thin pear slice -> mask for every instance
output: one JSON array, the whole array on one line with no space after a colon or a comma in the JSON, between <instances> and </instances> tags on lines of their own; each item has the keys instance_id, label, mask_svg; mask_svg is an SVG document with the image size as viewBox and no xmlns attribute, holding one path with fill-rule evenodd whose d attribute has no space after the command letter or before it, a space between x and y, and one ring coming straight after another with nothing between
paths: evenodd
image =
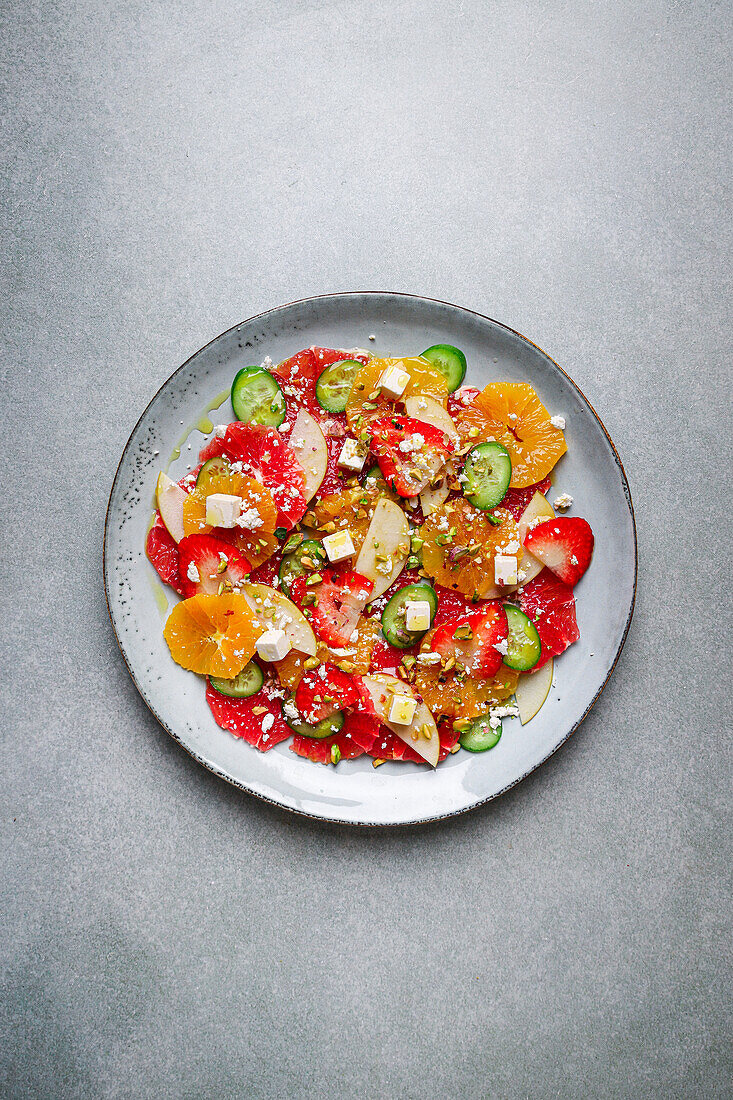
<instances>
[{"instance_id":1,"label":"thin pear slice","mask_svg":"<svg viewBox=\"0 0 733 1100\"><path fill-rule=\"evenodd\" d=\"M421 508L425 519L438 510L447 499L450 491L448 481L448 476L444 475L440 482L434 487L429 486L422 490L419 496Z\"/></svg>"},{"instance_id":2,"label":"thin pear slice","mask_svg":"<svg viewBox=\"0 0 733 1100\"><path fill-rule=\"evenodd\" d=\"M362 677L363 683L370 695L375 711L382 722L433 767L437 766L440 747L438 731L434 718L425 703L417 699L411 687L396 677L385 673L379 673ZM413 720L409 726L390 722L388 718L392 697L396 695L409 695L417 700L417 707ZM417 738L413 739L413 733L417 733Z\"/></svg>"},{"instance_id":3,"label":"thin pear slice","mask_svg":"<svg viewBox=\"0 0 733 1100\"><path fill-rule=\"evenodd\" d=\"M272 627L282 629L290 640L292 648L310 656L316 656L317 644L313 630L304 615L296 605L281 593L265 584L255 583L246 583L241 586L242 593L263 627L263 631Z\"/></svg>"},{"instance_id":4,"label":"thin pear slice","mask_svg":"<svg viewBox=\"0 0 733 1100\"><path fill-rule=\"evenodd\" d=\"M541 708L549 694L552 685L554 661L551 657L538 671L524 673L520 676L515 693L520 720L523 725L530 721L538 712Z\"/></svg>"},{"instance_id":5,"label":"thin pear slice","mask_svg":"<svg viewBox=\"0 0 733 1100\"><path fill-rule=\"evenodd\" d=\"M303 468L305 476L305 492L306 500L310 500L316 493L326 475L328 460L328 453L326 440L316 419L301 407L287 440L289 445Z\"/></svg>"},{"instance_id":6,"label":"thin pear slice","mask_svg":"<svg viewBox=\"0 0 733 1100\"><path fill-rule=\"evenodd\" d=\"M183 522L183 505L187 495L185 491L176 483L171 480L165 473L161 472L158 478L156 489L157 506L163 521L172 538L178 543L184 537Z\"/></svg>"},{"instance_id":7,"label":"thin pear slice","mask_svg":"<svg viewBox=\"0 0 733 1100\"><path fill-rule=\"evenodd\" d=\"M364 542L354 565L355 570L372 581L374 585L370 602L382 595L397 578L404 568L409 552L410 544L409 525L405 514L398 505L386 498L382 498L377 504L368 529Z\"/></svg>"},{"instance_id":8,"label":"thin pear slice","mask_svg":"<svg viewBox=\"0 0 733 1100\"><path fill-rule=\"evenodd\" d=\"M491 599L510 594L536 577L542 569L544 565L523 546L523 554L519 567L522 579L519 584L505 587L499 587L492 584L482 595L486 598ZM543 494L537 491L526 507L518 522L519 539L522 544L527 531L534 520L541 518L546 519L554 518L555 514L551 506Z\"/></svg>"},{"instance_id":9,"label":"thin pear slice","mask_svg":"<svg viewBox=\"0 0 733 1100\"><path fill-rule=\"evenodd\" d=\"M431 425L443 431L454 442L459 439L459 435L451 416L436 400L426 395L409 396L404 402L407 415Z\"/></svg>"}]
</instances>

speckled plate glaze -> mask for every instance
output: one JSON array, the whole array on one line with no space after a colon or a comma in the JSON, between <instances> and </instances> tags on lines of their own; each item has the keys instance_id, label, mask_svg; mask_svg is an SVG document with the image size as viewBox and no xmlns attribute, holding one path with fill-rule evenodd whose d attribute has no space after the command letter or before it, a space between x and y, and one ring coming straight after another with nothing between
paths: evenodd
<instances>
[{"instance_id":1,"label":"speckled plate glaze","mask_svg":"<svg viewBox=\"0 0 733 1100\"><path fill-rule=\"evenodd\" d=\"M254 317L212 340L174 373L153 398L136 425L122 455L111 492L105 529L104 576L110 615L124 657L137 688L160 723L197 761L234 785L292 811L341 823L388 825L425 822L463 812L503 793L541 764L578 728L610 677L626 637L632 615L636 581L636 542L633 509L625 473L610 437L584 395L552 359L521 335L493 320L451 304L395 293L359 292L304 299ZM516 718L505 722L503 737L492 751L478 755L461 752L451 756L434 772L417 764L387 763L374 770L368 757L326 768L294 756L286 743L263 755L217 726L205 701L204 681L180 668L171 660L161 630L176 596L160 584L143 551L157 477L187 425L193 425L169 471L177 479L195 459L205 437L195 426L214 396L229 387L237 369L270 357L276 362L307 346L368 347L377 354L411 354L440 341L463 348L469 363L466 381L479 387L496 380L530 381L552 413L566 416L568 452L553 471L553 492L569 491L575 499L574 513L588 518L597 537L592 566L577 588L577 613L582 638L555 662L555 684L541 712L524 728ZM234 419L228 398L213 418L220 423Z\"/></svg>"}]
</instances>

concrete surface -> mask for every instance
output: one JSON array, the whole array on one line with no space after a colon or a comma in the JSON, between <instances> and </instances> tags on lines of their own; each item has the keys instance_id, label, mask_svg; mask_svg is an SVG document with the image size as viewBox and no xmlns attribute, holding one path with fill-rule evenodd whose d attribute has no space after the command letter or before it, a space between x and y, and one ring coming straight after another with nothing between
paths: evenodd
<instances>
[{"instance_id":1,"label":"concrete surface","mask_svg":"<svg viewBox=\"0 0 733 1100\"><path fill-rule=\"evenodd\" d=\"M2 481L3 980L0 1091L3 1097L369 1098L722 1097L730 1094L729 626L730 554L717 526L729 511L730 280L728 4L723 3L320 0L207 2L8 0L2 5L4 402L7 446ZM212 336L254 312L303 295L350 288L399 289L445 298L488 313L528 334L569 370L601 413L625 461L638 513L641 563L637 617L614 679L582 730L549 764L499 802L448 824L390 833L331 828L281 814L225 786L192 762L155 724L129 681L107 619L100 569L105 504L121 448L148 398L181 361Z\"/></svg>"}]
</instances>

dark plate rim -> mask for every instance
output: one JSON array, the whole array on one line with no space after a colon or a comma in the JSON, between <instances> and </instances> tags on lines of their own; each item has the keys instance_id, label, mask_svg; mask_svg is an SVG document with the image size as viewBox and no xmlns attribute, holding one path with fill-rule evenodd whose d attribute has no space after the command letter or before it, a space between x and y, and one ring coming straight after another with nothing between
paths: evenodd
<instances>
[{"instance_id":1,"label":"dark plate rim","mask_svg":"<svg viewBox=\"0 0 733 1100\"><path fill-rule=\"evenodd\" d=\"M210 772L231 785L281 810L316 821L359 828L403 828L443 821L475 810L500 797L523 781L556 753L580 727L604 691L615 669L628 636L635 606L638 578L638 543L634 507L625 469L611 436L592 404L571 376L543 349L517 330L480 312L439 299L398 291L369 290L365 291L344 291L311 296L291 301L256 314L220 333L194 352L164 381L150 400L135 424L125 445L116 470L106 508L102 551L103 579L107 609L117 644L131 678L142 699L159 724L186 753ZM188 747L183 741L163 720L149 701L137 680L118 635L111 607L107 571L107 548L111 506L121 469L134 435L151 406L169 382L199 354L223 337L252 322L298 305L335 298L361 297L366 296L399 298L442 305L487 321L521 339L543 355L572 386L598 422L607 440L619 471L632 525L634 552L634 570L631 602L621 638L612 662L602 683L583 714L551 751L528 770L496 792L469 806L442 814L400 822L358 822L312 813L294 808L258 792L232 777Z\"/></svg>"}]
</instances>

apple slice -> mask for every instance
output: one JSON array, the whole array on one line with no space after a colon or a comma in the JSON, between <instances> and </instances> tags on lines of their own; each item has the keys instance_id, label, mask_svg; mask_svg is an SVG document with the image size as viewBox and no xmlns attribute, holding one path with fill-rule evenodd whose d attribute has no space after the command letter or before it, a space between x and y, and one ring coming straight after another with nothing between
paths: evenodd
<instances>
[{"instance_id":1,"label":"apple slice","mask_svg":"<svg viewBox=\"0 0 733 1100\"><path fill-rule=\"evenodd\" d=\"M397 677L382 672L362 677L362 681L369 693L375 711L381 722L385 725L432 766L437 766L440 747L438 731L432 714L424 702L418 700L411 688ZM390 722L388 718L392 698L395 694L402 695L409 695L417 700L417 708L410 726ZM424 736L425 732L429 732L429 739ZM417 738L413 740L413 733L417 733Z\"/></svg>"},{"instance_id":2,"label":"apple slice","mask_svg":"<svg viewBox=\"0 0 733 1100\"><path fill-rule=\"evenodd\" d=\"M317 644L312 628L301 611L293 602L276 590L267 585L259 583L246 583L241 586L242 593L253 612L257 615L263 627L263 631L272 627L280 628L285 632L290 640L292 648L311 656L316 656Z\"/></svg>"},{"instance_id":3,"label":"apple slice","mask_svg":"<svg viewBox=\"0 0 733 1100\"><path fill-rule=\"evenodd\" d=\"M354 566L355 570L372 581L374 585L370 602L384 593L402 572L409 553L410 544L409 525L406 517L400 506L383 497L378 503L373 514L365 539Z\"/></svg>"},{"instance_id":4,"label":"apple slice","mask_svg":"<svg viewBox=\"0 0 733 1100\"><path fill-rule=\"evenodd\" d=\"M451 416L436 400L426 395L415 395L407 398L404 403L407 415L431 425L443 431L454 443L460 438Z\"/></svg>"},{"instance_id":5,"label":"apple slice","mask_svg":"<svg viewBox=\"0 0 733 1100\"><path fill-rule=\"evenodd\" d=\"M434 487L429 486L422 490L419 495L421 508L425 519L439 509L448 497L450 491L448 481L447 475L444 475L440 482Z\"/></svg>"},{"instance_id":6,"label":"apple slice","mask_svg":"<svg viewBox=\"0 0 733 1100\"><path fill-rule=\"evenodd\" d=\"M531 524L537 519L548 520L556 517L552 507L543 494L537 491L526 507L518 522L519 539L522 544ZM536 577L543 568L543 563L532 554L524 547L524 553L520 566L523 576L521 584L525 584Z\"/></svg>"},{"instance_id":7,"label":"apple slice","mask_svg":"<svg viewBox=\"0 0 733 1100\"><path fill-rule=\"evenodd\" d=\"M176 483L171 480L165 473L161 472L158 478L156 489L157 506L164 524L173 539L178 543L184 537L183 522L183 505L187 495L185 491Z\"/></svg>"},{"instance_id":8,"label":"apple slice","mask_svg":"<svg viewBox=\"0 0 733 1100\"><path fill-rule=\"evenodd\" d=\"M520 720L522 725L530 721L538 712L544 703L552 685L554 663L552 657L538 671L524 673L520 676L515 693Z\"/></svg>"},{"instance_id":9,"label":"apple slice","mask_svg":"<svg viewBox=\"0 0 733 1100\"><path fill-rule=\"evenodd\" d=\"M326 440L316 419L304 409L300 408L287 442L303 468L305 476L305 491L306 500L310 500L317 491L326 474L328 461L328 452Z\"/></svg>"}]
</instances>

